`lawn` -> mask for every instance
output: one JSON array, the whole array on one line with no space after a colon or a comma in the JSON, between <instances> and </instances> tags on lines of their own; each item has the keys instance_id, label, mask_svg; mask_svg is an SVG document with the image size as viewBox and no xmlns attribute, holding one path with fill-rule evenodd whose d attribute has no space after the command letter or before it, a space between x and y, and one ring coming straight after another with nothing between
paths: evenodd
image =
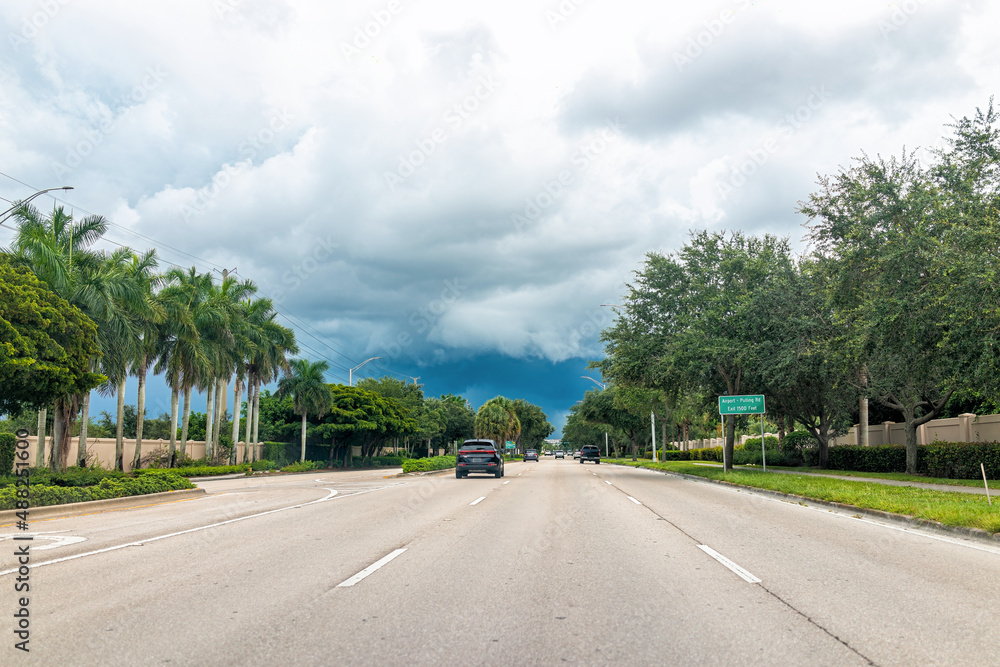
<instances>
[{"instance_id":1,"label":"lawn","mask_svg":"<svg viewBox=\"0 0 1000 667\"><path fill-rule=\"evenodd\" d=\"M992 533L1000 533L1000 496L991 508L984 495L884 485L873 482L844 480L814 475L794 475L743 469L725 473L721 466L701 465L685 461L659 463L618 459L606 461L611 463L680 473L820 500L841 503L864 509L876 510L939 522L945 525L977 528ZM914 478L925 482L936 481L929 478ZM953 483L962 480L948 480Z\"/></svg>"}]
</instances>

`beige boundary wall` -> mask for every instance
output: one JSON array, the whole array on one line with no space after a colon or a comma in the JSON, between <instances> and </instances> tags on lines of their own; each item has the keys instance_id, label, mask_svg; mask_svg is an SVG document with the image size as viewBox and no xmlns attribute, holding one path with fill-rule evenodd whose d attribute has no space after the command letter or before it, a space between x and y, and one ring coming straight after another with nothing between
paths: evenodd
<instances>
[{"instance_id":1,"label":"beige boundary wall","mask_svg":"<svg viewBox=\"0 0 1000 667\"><path fill-rule=\"evenodd\" d=\"M116 440L112 438L87 438L88 463L98 463L102 468L113 469L115 461ZM165 454L169 448L169 440L148 440L144 439L141 446L141 456L146 456L159 450ZM185 453L193 459L203 458L205 454L205 441L187 441ZM126 472L131 470L131 465L135 450L135 439L125 439L123 454L124 468ZM70 439L70 450L66 465L76 465L78 458L79 436L75 436ZM29 460L34 466L37 450L37 436L28 436L29 448ZM243 462L245 444L241 441L237 446L237 462ZM51 434L47 439L45 454L45 461L48 465L51 452ZM254 459L258 460L263 450L263 445L258 443ZM180 442L177 446L178 454Z\"/></svg>"},{"instance_id":2,"label":"beige boundary wall","mask_svg":"<svg viewBox=\"0 0 1000 667\"><path fill-rule=\"evenodd\" d=\"M932 420L917 428L917 444L929 444L936 441L951 442L1000 442L1000 415L978 415L967 413L954 418ZM897 444L901 445L905 444L905 423L885 422L881 424L869 424L869 445ZM845 435L833 440L830 444L843 445L858 445L858 425L854 425Z\"/></svg>"},{"instance_id":3,"label":"beige boundary wall","mask_svg":"<svg viewBox=\"0 0 1000 667\"><path fill-rule=\"evenodd\" d=\"M929 444L936 441L949 442L1000 442L1000 415L978 415L967 413L954 418L932 420L917 428L917 444ZM869 445L897 444L905 445L905 423L885 422L881 424L869 424ZM687 449L697 449L724 446L724 438L690 439ZM844 435L830 440L830 445L857 445L859 425L855 425ZM685 449L683 442L672 442L680 449ZM750 437L758 437L745 435L740 438L741 443Z\"/></svg>"}]
</instances>

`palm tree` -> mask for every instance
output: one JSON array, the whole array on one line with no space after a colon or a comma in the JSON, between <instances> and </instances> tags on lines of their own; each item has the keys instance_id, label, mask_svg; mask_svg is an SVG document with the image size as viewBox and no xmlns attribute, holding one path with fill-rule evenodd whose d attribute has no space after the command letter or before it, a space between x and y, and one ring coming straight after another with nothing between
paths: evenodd
<instances>
[{"instance_id":1,"label":"palm tree","mask_svg":"<svg viewBox=\"0 0 1000 667\"><path fill-rule=\"evenodd\" d=\"M199 274L193 266L190 270L173 269L166 273L166 284L160 295L169 302L171 310L176 313L183 313L183 317L166 328L155 372L164 372L171 387L171 436L169 454L171 468L176 464L176 434L178 423L178 405L180 394L183 393L183 418L180 448L180 456L185 456L190 412L191 390L204 374L209 363L200 335L218 316L205 301L211 287L211 277L207 274Z\"/></svg>"},{"instance_id":2,"label":"palm tree","mask_svg":"<svg viewBox=\"0 0 1000 667\"><path fill-rule=\"evenodd\" d=\"M80 293L87 295L88 310L98 326L98 336L103 354L101 368L108 381L104 388L105 393L117 393L117 419L115 465L116 470L124 470L124 441L123 437L125 385L133 360L140 354L144 320L154 321L163 315L151 298L151 287L157 262L155 250L149 250L138 256L126 247L102 256L104 261L98 270L87 275L81 280ZM82 426L79 453L79 466L86 466L86 429ZM82 420L86 425L89 409L89 395L85 400Z\"/></svg>"},{"instance_id":3,"label":"palm tree","mask_svg":"<svg viewBox=\"0 0 1000 667\"><path fill-rule=\"evenodd\" d=\"M89 216L77 223L62 207L56 207L47 218L30 206L22 206L13 214L18 223L18 232L9 250L4 250L14 263L27 266L58 294L83 311L98 327L98 343L103 360L101 367L108 379L120 385L127 347L136 336L131 313L142 311L145 302L142 291L123 267L132 259L132 250L125 248L110 254L92 251L90 247L106 233L107 223L101 216ZM70 433L82 403L85 409L89 407L89 394L57 398L54 408L54 432L59 434L53 441L52 468L64 469L67 463ZM86 465L86 429L83 425L79 459L81 465ZM86 410L83 424L87 422Z\"/></svg>"},{"instance_id":4,"label":"palm tree","mask_svg":"<svg viewBox=\"0 0 1000 667\"><path fill-rule=\"evenodd\" d=\"M294 401L294 412L302 415L300 461L305 461L307 413L312 412L321 418L329 409L331 402L330 391L323 374L329 369L329 363L325 361L311 362L305 359L297 359L290 362L290 366L279 382L277 394L280 397L291 395Z\"/></svg>"},{"instance_id":5,"label":"palm tree","mask_svg":"<svg viewBox=\"0 0 1000 667\"><path fill-rule=\"evenodd\" d=\"M245 460L252 461L258 439L260 387L274 380L282 370L289 368L287 355L298 353L293 331L275 322L277 315L270 299L262 298L247 302L246 313L247 332L252 348L252 353L247 362L247 380L248 386Z\"/></svg>"},{"instance_id":6,"label":"palm tree","mask_svg":"<svg viewBox=\"0 0 1000 667\"><path fill-rule=\"evenodd\" d=\"M135 342L134 352L135 356L130 360L130 371L136 377L138 382L136 415L137 413L135 447L131 469L137 469L140 464L145 412L146 377L151 366L158 354L162 338L162 328L168 317L182 317L184 313L176 313L171 310L171 304L156 291L162 284L164 276L152 273L152 268L144 258L137 257L133 259L132 275L141 284L149 304L149 312L137 315L138 338ZM123 422L123 416L119 416L119 422Z\"/></svg>"},{"instance_id":7,"label":"palm tree","mask_svg":"<svg viewBox=\"0 0 1000 667\"><path fill-rule=\"evenodd\" d=\"M520 434L521 426L513 402L502 396L497 396L480 407L475 420L475 437L493 439L498 445L501 449L506 441L515 441Z\"/></svg>"},{"instance_id":8,"label":"palm tree","mask_svg":"<svg viewBox=\"0 0 1000 667\"><path fill-rule=\"evenodd\" d=\"M220 286L212 286L207 299L210 308L222 317L207 320L207 328L201 332L202 338L209 364L201 388L208 392L206 411L206 458L214 458L215 442L221 434L222 422L225 415L224 393L232 375L242 363L250 347L246 335L245 311L242 306L243 302L256 293L256 286L249 280L241 281L225 274Z\"/></svg>"}]
</instances>

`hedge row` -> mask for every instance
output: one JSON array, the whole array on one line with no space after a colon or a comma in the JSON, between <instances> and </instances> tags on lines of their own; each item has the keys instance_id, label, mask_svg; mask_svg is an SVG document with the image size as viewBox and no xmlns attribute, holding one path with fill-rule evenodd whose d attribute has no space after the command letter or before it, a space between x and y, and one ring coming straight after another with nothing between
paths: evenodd
<instances>
[{"instance_id":1,"label":"hedge row","mask_svg":"<svg viewBox=\"0 0 1000 667\"><path fill-rule=\"evenodd\" d=\"M456 456L438 456L438 457L418 459L407 459L402 463L403 473L416 472L421 472L454 468L456 465Z\"/></svg>"},{"instance_id":2,"label":"hedge row","mask_svg":"<svg viewBox=\"0 0 1000 667\"><path fill-rule=\"evenodd\" d=\"M976 479L982 476L981 463L985 466L986 476L991 479L1000 479L1000 443L962 443L936 442L929 445L917 445L917 472L934 477L958 479ZM834 446L829 449L829 468L833 469L869 472L905 472L906 453L904 445L863 446Z\"/></svg>"},{"instance_id":3,"label":"hedge row","mask_svg":"<svg viewBox=\"0 0 1000 667\"><path fill-rule=\"evenodd\" d=\"M29 507L36 507L149 494L168 491L196 488L187 479L168 471L158 471L154 474L147 474L134 478L116 478L108 477L93 486L73 487L38 485L31 484L30 495L27 499ZM18 487L8 486L0 489L0 509L17 509Z\"/></svg>"},{"instance_id":4,"label":"hedge row","mask_svg":"<svg viewBox=\"0 0 1000 667\"><path fill-rule=\"evenodd\" d=\"M0 475L7 475L13 472L15 457L15 451L17 438L15 434L4 432L0 434Z\"/></svg>"}]
</instances>

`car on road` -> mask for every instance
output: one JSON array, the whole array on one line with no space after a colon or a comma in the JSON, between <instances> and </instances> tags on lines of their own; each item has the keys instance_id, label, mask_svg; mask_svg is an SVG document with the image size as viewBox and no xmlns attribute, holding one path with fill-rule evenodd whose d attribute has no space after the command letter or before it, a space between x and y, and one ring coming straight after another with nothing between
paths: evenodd
<instances>
[{"instance_id":1,"label":"car on road","mask_svg":"<svg viewBox=\"0 0 1000 667\"><path fill-rule=\"evenodd\" d=\"M529 449L525 451L523 457L523 461L527 461L532 460L538 462L539 458L537 451L533 449Z\"/></svg>"},{"instance_id":2,"label":"car on road","mask_svg":"<svg viewBox=\"0 0 1000 667\"><path fill-rule=\"evenodd\" d=\"M466 440L460 448L456 460L456 478L466 477L471 473L487 473L499 478L504 476L504 458L493 440Z\"/></svg>"},{"instance_id":3,"label":"car on road","mask_svg":"<svg viewBox=\"0 0 1000 667\"><path fill-rule=\"evenodd\" d=\"M576 450L575 452L574 450L573 458L575 459L579 459L581 454L580 450Z\"/></svg>"},{"instance_id":4,"label":"car on road","mask_svg":"<svg viewBox=\"0 0 1000 667\"><path fill-rule=\"evenodd\" d=\"M565 458L565 453L561 450L557 450L555 453L555 457L556 459Z\"/></svg>"},{"instance_id":5,"label":"car on road","mask_svg":"<svg viewBox=\"0 0 1000 667\"><path fill-rule=\"evenodd\" d=\"M600 464L600 449L596 446L591 445L587 446L583 446L580 452L579 460L582 465L586 461L591 461L596 464Z\"/></svg>"}]
</instances>

